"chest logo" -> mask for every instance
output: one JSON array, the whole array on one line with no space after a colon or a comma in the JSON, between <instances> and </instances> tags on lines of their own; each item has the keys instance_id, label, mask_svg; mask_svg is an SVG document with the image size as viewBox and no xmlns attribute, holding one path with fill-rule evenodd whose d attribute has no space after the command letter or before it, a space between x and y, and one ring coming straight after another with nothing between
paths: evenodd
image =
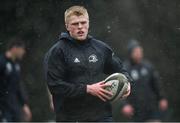
<instances>
[{"instance_id":1,"label":"chest logo","mask_svg":"<svg viewBox=\"0 0 180 123\"><path fill-rule=\"evenodd\" d=\"M146 76L148 73L147 69L146 68L142 68L141 70L141 74L142 76Z\"/></svg>"},{"instance_id":2,"label":"chest logo","mask_svg":"<svg viewBox=\"0 0 180 123\"><path fill-rule=\"evenodd\" d=\"M136 80L135 81L139 79L139 75L138 71L134 70L131 71L131 77L134 79L132 80Z\"/></svg>"},{"instance_id":3,"label":"chest logo","mask_svg":"<svg viewBox=\"0 0 180 123\"><path fill-rule=\"evenodd\" d=\"M89 62L93 62L94 63L98 61L97 56L94 54L93 54L89 56Z\"/></svg>"},{"instance_id":4,"label":"chest logo","mask_svg":"<svg viewBox=\"0 0 180 123\"><path fill-rule=\"evenodd\" d=\"M8 62L6 65L6 73L8 74L12 72L13 68L12 69L12 64Z\"/></svg>"},{"instance_id":5,"label":"chest logo","mask_svg":"<svg viewBox=\"0 0 180 123\"><path fill-rule=\"evenodd\" d=\"M75 58L74 61L74 63L79 63L81 61L77 58Z\"/></svg>"},{"instance_id":6,"label":"chest logo","mask_svg":"<svg viewBox=\"0 0 180 123\"><path fill-rule=\"evenodd\" d=\"M16 71L18 71L19 73L20 69L20 65L16 64L15 67Z\"/></svg>"}]
</instances>

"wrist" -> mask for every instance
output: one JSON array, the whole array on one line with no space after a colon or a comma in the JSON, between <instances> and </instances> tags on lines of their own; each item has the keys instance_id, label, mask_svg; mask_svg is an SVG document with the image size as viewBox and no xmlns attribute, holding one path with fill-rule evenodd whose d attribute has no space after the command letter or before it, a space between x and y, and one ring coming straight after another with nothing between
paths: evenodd
<instances>
[{"instance_id":1,"label":"wrist","mask_svg":"<svg viewBox=\"0 0 180 123\"><path fill-rule=\"evenodd\" d=\"M86 91L87 93L91 93L91 85L87 85L86 87Z\"/></svg>"}]
</instances>

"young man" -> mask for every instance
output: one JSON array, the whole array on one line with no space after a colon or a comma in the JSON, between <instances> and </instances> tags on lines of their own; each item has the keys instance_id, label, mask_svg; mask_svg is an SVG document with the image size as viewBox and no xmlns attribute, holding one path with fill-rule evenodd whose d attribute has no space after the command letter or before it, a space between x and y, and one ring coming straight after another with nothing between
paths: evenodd
<instances>
[{"instance_id":1,"label":"young man","mask_svg":"<svg viewBox=\"0 0 180 123\"><path fill-rule=\"evenodd\" d=\"M24 121L29 121L31 117L31 113L29 108L27 104L27 99L22 87L20 83L19 83L21 79L20 78L20 66L18 62L20 60L21 60L25 53L25 45L18 39L14 39L9 45L7 50L4 54L0 55L0 121L21 121L22 119L22 112L24 116L23 118L25 118Z\"/></svg>"},{"instance_id":2,"label":"young man","mask_svg":"<svg viewBox=\"0 0 180 123\"><path fill-rule=\"evenodd\" d=\"M112 115L111 106L107 99L113 94L105 90L104 87L109 86L103 82L104 78L104 74L111 74L116 72L120 72L124 74L129 78L128 73L124 70L120 61L117 57L115 57L110 47L104 43L88 35L89 23L89 17L87 11L84 7L80 6L73 6L66 10L65 15L65 23L67 31L66 33L62 33L58 42L54 46L50 48L45 57L45 71L46 77L48 84L49 89L53 97L54 106L56 114L56 120L59 121L112 121ZM128 88L126 96L130 93L130 87Z\"/></svg>"},{"instance_id":3,"label":"young man","mask_svg":"<svg viewBox=\"0 0 180 123\"><path fill-rule=\"evenodd\" d=\"M163 111L167 110L168 104L167 100L164 98L160 89L159 78L157 71L154 68L147 60L144 60L143 55L143 49L139 44L137 41L133 40L129 43L128 48L129 54L129 58L124 64L130 75L134 81L134 83L132 86L132 90L131 95L127 98L127 102L124 105L122 109L122 113L127 117L132 117L136 122L151 120L159 120L158 111L158 104L159 102L159 107L161 111Z\"/></svg>"}]
</instances>

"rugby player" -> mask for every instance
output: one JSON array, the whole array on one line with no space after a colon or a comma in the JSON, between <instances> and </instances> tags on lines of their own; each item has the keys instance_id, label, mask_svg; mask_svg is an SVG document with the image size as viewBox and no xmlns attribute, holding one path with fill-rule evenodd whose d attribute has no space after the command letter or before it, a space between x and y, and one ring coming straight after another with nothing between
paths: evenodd
<instances>
[{"instance_id":1,"label":"rugby player","mask_svg":"<svg viewBox=\"0 0 180 123\"><path fill-rule=\"evenodd\" d=\"M47 79L48 86L53 98L54 107L56 114L56 120L59 121L112 121L112 110L111 105L108 100L112 94L111 92L105 90L104 87L111 85L105 84L102 80L104 80L104 75L106 75L118 72L125 74L129 79L130 82L131 80L126 70L123 67L121 62L119 58L115 56L112 50L108 45L101 41L94 38L88 34L89 26L89 16L87 10L82 6L73 6L66 10L65 15L65 24L67 32L62 32L58 42L51 47L46 54L45 57L44 63L46 79ZM125 97L129 95L130 91L130 85L126 92L124 95Z\"/></svg>"}]
</instances>

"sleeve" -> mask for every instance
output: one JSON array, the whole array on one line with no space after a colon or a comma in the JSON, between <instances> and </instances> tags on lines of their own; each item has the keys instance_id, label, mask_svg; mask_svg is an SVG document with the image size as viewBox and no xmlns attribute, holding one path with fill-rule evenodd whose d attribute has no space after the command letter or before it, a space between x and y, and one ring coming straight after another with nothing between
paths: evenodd
<instances>
[{"instance_id":1,"label":"sleeve","mask_svg":"<svg viewBox=\"0 0 180 123\"><path fill-rule=\"evenodd\" d=\"M151 84L152 88L157 96L157 99L160 100L163 98L164 98L163 93L160 86L160 78L158 73L152 66L151 70L152 68L151 82Z\"/></svg>"},{"instance_id":2,"label":"sleeve","mask_svg":"<svg viewBox=\"0 0 180 123\"><path fill-rule=\"evenodd\" d=\"M22 83L18 83L18 87L19 85L17 95L19 99L20 104L23 106L24 104L28 104L28 97L24 87Z\"/></svg>"},{"instance_id":3,"label":"sleeve","mask_svg":"<svg viewBox=\"0 0 180 123\"><path fill-rule=\"evenodd\" d=\"M4 74L3 73L5 69L5 65L3 61L2 60L1 58L0 61L0 74Z\"/></svg>"},{"instance_id":4,"label":"sleeve","mask_svg":"<svg viewBox=\"0 0 180 123\"><path fill-rule=\"evenodd\" d=\"M66 81L66 77L68 77L66 66L62 50L60 49L54 49L49 55L47 54L45 58L45 74L49 90L50 90L51 94L57 94L61 96L62 97L77 97L82 96L86 94L86 85L82 84L77 84L71 83Z\"/></svg>"},{"instance_id":5,"label":"sleeve","mask_svg":"<svg viewBox=\"0 0 180 123\"><path fill-rule=\"evenodd\" d=\"M108 54L107 52L107 55L105 63L105 66L104 69L105 67L104 72L106 74L110 74L118 72L124 74L128 79L131 84L133 81L132 79L126 70L123 64L122 65L122 61L116 56L115 55L111 50Z\"/></svg>"}]
</instances>

